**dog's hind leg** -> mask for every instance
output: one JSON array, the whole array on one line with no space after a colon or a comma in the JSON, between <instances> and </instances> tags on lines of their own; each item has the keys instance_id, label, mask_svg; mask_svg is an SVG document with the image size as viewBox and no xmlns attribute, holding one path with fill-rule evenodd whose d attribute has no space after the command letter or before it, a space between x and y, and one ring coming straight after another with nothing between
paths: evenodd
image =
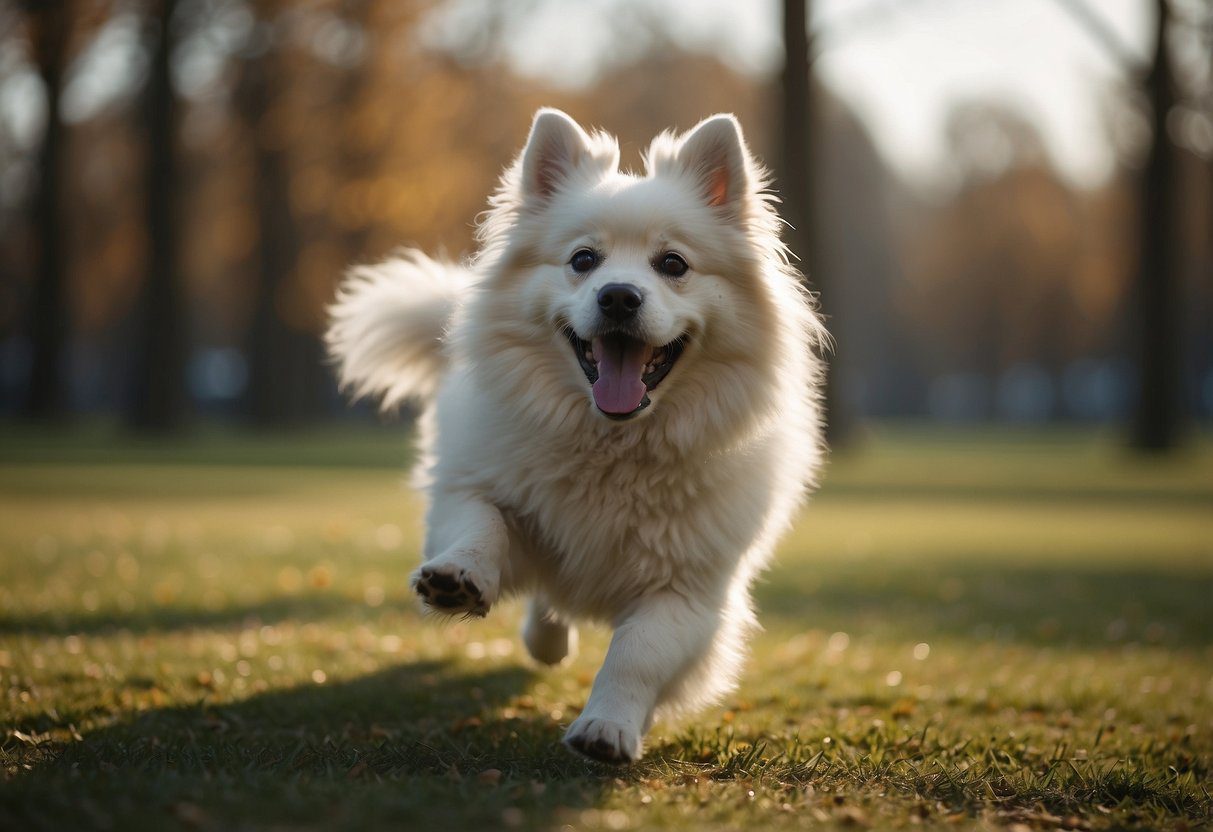
<instances>
[{"instance_id":1,"label":"dog's hind leg","mask_svg":"<svg viewBox=\"0 0 1213 832\"><path fill-rule=\"evenodd\" d=\"M527 616L523 624L522 638L530 655L539 662L550 665L555 665L576 654L578 634L575 626L563 620L553 611L545 598L541 595L536 595L530 602Z\"/></svg>"},{"instance_id":2,"label":"dog's hind leg","mask_svg":"<svg viewBox=\"0 0 1213 832\"><path fill-rule=\"evenodd\" d=\"M427 535L423 565L412 575L412 585L425 604L438 612L484 616L499 596L507 557L508 534L504 520L497 508L475 495L445 492L435 493L427 518Z\"/></svg>"}]
</instances>

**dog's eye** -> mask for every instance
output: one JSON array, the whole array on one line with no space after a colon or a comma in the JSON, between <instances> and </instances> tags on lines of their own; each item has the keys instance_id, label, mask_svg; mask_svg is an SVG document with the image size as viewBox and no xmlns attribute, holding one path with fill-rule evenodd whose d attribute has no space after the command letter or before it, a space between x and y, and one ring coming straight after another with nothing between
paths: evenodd
<instances>
[{"instance_id":1,"label":"dog's eye","mask_svg":"<svg viewBox=\"0 0 1213 832\"><path fill-rule=\"evenodd\" d=\"M665 275L672 277L681 277L688 271L689 267L686 261L678 254L671 252L667 252L659 258L655 265L658 271Z\"/></svg>"},{"instance_id":2,"label":"dog's eye","mask_svg":"<svg viewBox=\"0 0 1213 832\"><path fill-rule=\"evenodd\" d=\"M594 251L587 248L576 250L569 262L574 272L580 273L584 273L588 272L597 266L600 261L599 255Z\"/></svg>"}]
</instances>

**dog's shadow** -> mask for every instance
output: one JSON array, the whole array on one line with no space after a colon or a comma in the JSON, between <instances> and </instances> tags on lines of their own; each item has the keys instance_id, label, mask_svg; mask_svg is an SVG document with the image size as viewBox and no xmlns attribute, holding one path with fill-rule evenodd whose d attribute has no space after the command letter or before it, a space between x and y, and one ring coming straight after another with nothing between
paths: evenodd
<instances>
[{"instance_id":1,"label":"dog's shadow","mask_svg":"<svg viewBox=\"0 0 1213 832\"><path fill-rule=\"evenodd\" d=\"M261 824L331 828L361 828L423 824L453 828L494 827L522 819L528 828L544 827L597 802L610 779L608 769L575 758L559 745L562 727L552 714L536 711L524 692L534 674L517 666L471 672L443 660L399 665L354 679L266 692L238 702L152 709L61 746L30 748L0 785L0 816L51 828L132 828L160 818L167 824L209 829Z\"/></svg>"}]
</instances>

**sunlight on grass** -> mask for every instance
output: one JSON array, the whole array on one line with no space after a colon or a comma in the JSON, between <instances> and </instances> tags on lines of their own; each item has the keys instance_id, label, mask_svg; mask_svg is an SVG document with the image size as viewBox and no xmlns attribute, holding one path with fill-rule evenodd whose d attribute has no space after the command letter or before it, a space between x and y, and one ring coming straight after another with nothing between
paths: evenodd
<instances>
[{"instance_id":1,"label":"sunlight on grass","mask_svg":"<svg viewBox=\"0 0 1213 832\"><path fill-rule=\"evenodd\" d=\"M721 706L683 724L657 726L644 762L622 773L574 760L558 747L559 733L584 704L606 637L591 631L576 662L553 672L528 665L515 636L520 608L510 603L481 621L443 625L422 619L405 583L418 551L421 502L404 487L400 438L345 436L326 449L324 435L280 441L260 453L248 438L217 438L158 456L154 448L46 437L0 453L0 678L4 693L0 826L129 828L271 826L360 828L394 824L621 829L695 824L699 828L965 824L1037 828L1190 828L1209 821L1213 754L1213 455L1207 445L1174 462L1137 462L1112 445L1060 434L958 441L901 431L834 458L824 489L781 548L779 561L756 591L763 625L741 690Z\"/></svg>"}]
</instances>

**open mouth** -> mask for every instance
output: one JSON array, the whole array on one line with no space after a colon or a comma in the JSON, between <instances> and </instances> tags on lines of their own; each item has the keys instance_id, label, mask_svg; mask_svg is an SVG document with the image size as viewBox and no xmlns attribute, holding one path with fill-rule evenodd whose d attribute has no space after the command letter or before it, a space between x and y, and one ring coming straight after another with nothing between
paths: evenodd
<instances>
[{"instance_id":1,"label":"open mouth","mask_svg":"<svg viewBox=\"0 0 1213 832\"><path fill-rule=\"evenodd\" d=\"M622 333L608 333L586 341L578 337L571 327L563 330L572 345L575 356L592 388L593 398L600 411L610 418L623 420L634 416L651 404L648 394L662 382L683 352L684 346L682 337L662 346L654 347L640 340Z\"/></svg>"}]
</instances>

